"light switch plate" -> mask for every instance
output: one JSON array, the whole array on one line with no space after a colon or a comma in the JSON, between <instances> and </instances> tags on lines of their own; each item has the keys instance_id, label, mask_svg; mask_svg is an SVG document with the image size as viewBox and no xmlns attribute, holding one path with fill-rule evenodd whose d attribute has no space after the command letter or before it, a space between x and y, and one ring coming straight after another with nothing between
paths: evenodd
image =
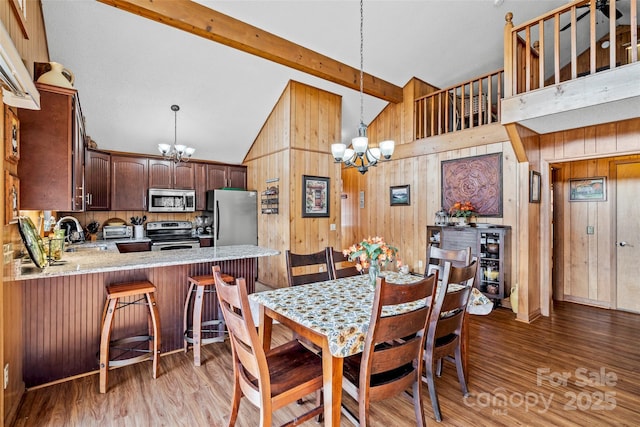
<instances>
[{"instance_id":1,"label":"light switch plate","mask_svg":"<svg viewBox=\"0 0 640 427\"><path fill-rule=\"evenodd\" d=\"M593 235L594 233L594 226L587 226L587 234L589 235Z\"/></svg>"}]
</instances>

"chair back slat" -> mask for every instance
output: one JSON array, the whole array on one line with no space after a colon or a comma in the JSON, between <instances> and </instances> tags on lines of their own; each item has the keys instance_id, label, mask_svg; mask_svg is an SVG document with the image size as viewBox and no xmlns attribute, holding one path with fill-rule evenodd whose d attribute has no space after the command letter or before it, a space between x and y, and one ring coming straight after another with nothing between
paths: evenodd
<instances>
[{"instance_id":1,"label":"chair back slat","mask_svg":"<svg viewBox=\"0 0 640 427\"><path fill-rule=\"evenodd\" d=\"M331 265L326 248L323 250L315 253L305 254L297 254L293 253L289 250L285 251L288 278L289 286L294 286L311 283L329 280L332 278L331 273ZM322 267L323 271L318 271Z\"/></svg>"},{"instance_id":2,"label":"chair back slat","mask_svg":"<svg viewBox=\"0 0 640 427\"><path fill-rule=\"evenodd\" d=\"M354 262L348 260L348 257L345 257L342 251L335 250L333 247L327 247L326 249L330 260L331 266L332 278L337 279L339 278L350 277L362 274L362 272L357 269Z\"/></svg>"},{"instance_id":3,"label":"chair back slat","mask_svg":"<svg viewBox=\"0 0 640 427\"><path fill-rule=\"evenodd\" d=\"M438 271L442 279L443 275L443 269L446 261L450 261L456 267L468 266L471 262L471 247L468 247L460 249L445 249L429 244L427 246L426 256L427 264L425 272L425 276L432 273L434 271Z\"/></svg>"}]
</instances>

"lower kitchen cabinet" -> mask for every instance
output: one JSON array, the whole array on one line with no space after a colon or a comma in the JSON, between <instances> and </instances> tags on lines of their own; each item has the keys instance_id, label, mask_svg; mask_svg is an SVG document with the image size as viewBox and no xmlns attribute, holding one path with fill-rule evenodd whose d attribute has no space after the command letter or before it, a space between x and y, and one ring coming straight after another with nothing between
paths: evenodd
<instances>
[{"instance_id":1,"label":"lower kitchen cabinet","mask_svg":"<svg viewBox=\"0 0 640 427\"><path fill-rule=\"evenodd\" d=\"M478 258L479 266L475 286L489 298L496 300L501 300L510 296L511 251L510 232L512 228L508 226L476 227L438 226L427 226L427 239L430 244L446 249L461 249L471 247L472 257Z\"/></svg>"},{"instance_id":2,"label":"lower kitchen cabinet","mask_svg":"<svg viewBox=\"0 0 640 427\"><path fill-rule=\"evenodd\" d=\"M113 155L111 157L111 173L112 177L111 200L111 210L147 210L148 176L148 158Z\"/></svg>"}]
</instances>

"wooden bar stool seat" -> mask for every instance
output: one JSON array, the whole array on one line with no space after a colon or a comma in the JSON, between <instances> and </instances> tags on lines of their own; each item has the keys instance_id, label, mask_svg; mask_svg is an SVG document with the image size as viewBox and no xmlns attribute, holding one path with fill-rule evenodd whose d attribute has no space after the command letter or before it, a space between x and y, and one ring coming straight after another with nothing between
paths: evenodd
<instances>
[{"instance_id":1,"label":"wooden bar stool seat","mask_svg":"<svg viewBox=\"0 0 640 427\"><path fill-rule=\"evenodd\" d=\"M106 393L109 367L125 366L145 360L153 359L152 375L154 379L157 378L161 341L159 312L155 299L156 288L149 280L114 284L106 286L106 300L101 323L101 336L99 356L100 388L100 393ZM111 336L115 311L132 305L146 305L148 309L148 335L133 336L111 341ZM121 353L110 360L110 349L119 349ZM148 348L141 348L134 343L148 342ZM143 353L136 356L121 358L120 356L133 353ZM125 301L119 300L126 297L134 297Z\"/></svg>"},{"instance_id":2,"label":"wooden bar stool seat","mask_svg":"<svg viewBox=\"0 0 640 427\"><path fill-rule=\"evenodd\" d=\"M213 305L217 304L217 299L215 287L215 281L213 275L203 275L199 276L188 276L189 287L185 301L183 325L184 323L184 351L187 352L190 344L192 345L194 353L194 366L201 366L201 345L217 342L223 342L225 338L225 330L224 321L218 310L218 317L207 321L202 322L203 310L203 302L205 294L212 294ZM222 274L223 281L230 284L234 284L235 278L227 274ZM215 325L216 329L203 329L203 327L210 327ZM191 312L191 326L189 326L189 315ZM209 335L206 339L203 334Z\"/></svg>"}]
</instances>

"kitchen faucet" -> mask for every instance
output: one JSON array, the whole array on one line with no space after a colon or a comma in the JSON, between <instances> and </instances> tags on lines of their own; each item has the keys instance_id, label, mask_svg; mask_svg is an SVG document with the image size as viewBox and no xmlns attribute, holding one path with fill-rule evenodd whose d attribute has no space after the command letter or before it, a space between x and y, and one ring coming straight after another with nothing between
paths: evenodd
<instances>
[{"instance_id":1,"label":"kitchen faucet","mask_svg":"<svg viewBox=\"0 0 640 427\"><path fill-rule=\"evenodd\" d=\"M84 234L83 229L79 222L75 217L71 216L66 216L59 219L56 224L55 229L60 229L61 223L66 220L70 220L75 223L76 231L78 234L78 238L72 238L72 233L69 229L69 235L67 235L65 239L70 243L74 241L84 241Z\"/></svg>"}]
</instances>

